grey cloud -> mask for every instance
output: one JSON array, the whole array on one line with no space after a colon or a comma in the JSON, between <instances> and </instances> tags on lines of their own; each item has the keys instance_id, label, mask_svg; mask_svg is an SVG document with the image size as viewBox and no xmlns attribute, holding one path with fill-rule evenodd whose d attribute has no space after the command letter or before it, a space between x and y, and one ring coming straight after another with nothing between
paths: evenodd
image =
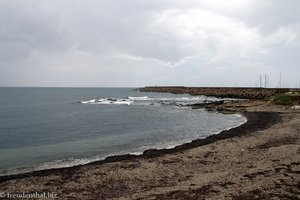
<instances>
[{"instance_id":1,"label":"grey cloud","mask_svg":"<svg viewBox=\"0 0 300 200\"><path fill-rule=\"evenodd\" d=\"M236 14L228 13L228 15L242 19L246 24L259 30L261 34L263 34L267 36L281 27L290 26L290 25L299 24L300 20L300 14L299 16L300 11L299 0L288 0L284 1L278 0L266 0L262 1L258 0L252 0L248 8L241 13Z\"/></svg>"},{"instance_id":2,"label":"grey cloud","mask_svg":"<svg viewBox=\"0 0 300 200\"><path fill-rule=\"evenodd\" d=\"M40 1L36 0L20 1L1 0L0 5L0 85L51 85L62 86L115 85L174 84L231 85L238 81L233 82L225 77L235 73L234 81L239 79L245 85L253 85L253 80L261 73L269 73L275 76L278 70L290 71L292 75L299 73L299 58L293 54L300 50L298 45L300 30L300 3L296 0L276 1L242 0L238 1L228 0L225 5L216 0L206 1L194 1L190 0L182 1L166 0L160 1L140 0L116 1L107 0L99 1L94 0L88 1L79 0L69 1ZM292 77L291 82L298 81L296 77ZM245 70L252 70L251 73L244 73ZM248 79L247 74L253 74Z\"/></svg>"},{"instance_id":3,"label":"grey cloud","mask_svg":"<svg viewBox=\"0 0 300 200\"><path fill-rule=\"evenodd\" d=\"M65 42L60 36L58 24L57 19L53 16L48 14L41 9L37 9L28 5L19 4L13 3L9 3L5 4L1 1L0 12L1 17L0 20L1 27L0 36L0 40L1 44L0 49L0 56L1 60L10 59L22 59L28 57L30 51L55 51L60 50L63 46Z\"/></svg>"}]
</instances>

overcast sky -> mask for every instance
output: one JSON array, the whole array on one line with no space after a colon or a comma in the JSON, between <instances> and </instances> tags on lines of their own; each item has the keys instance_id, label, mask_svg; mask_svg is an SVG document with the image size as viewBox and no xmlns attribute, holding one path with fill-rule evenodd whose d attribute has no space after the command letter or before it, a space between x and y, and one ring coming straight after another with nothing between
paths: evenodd
<instances>
[{"instance_id":1,"label":"overcast sky","mask_svg":"<svg viewBox=\"0 0 300 200\"><path fill-rule=\"evenodd\" d=\"M261 75L268 74L271 87L278 87L280 70L282 72L283 86L294 87L300 87L300 0L294 0L184 0L71 0L0 0L0 86L71 86L94 87L117 86L172 85L199 86L255 86Z\"/></svg>"}]
</instances>

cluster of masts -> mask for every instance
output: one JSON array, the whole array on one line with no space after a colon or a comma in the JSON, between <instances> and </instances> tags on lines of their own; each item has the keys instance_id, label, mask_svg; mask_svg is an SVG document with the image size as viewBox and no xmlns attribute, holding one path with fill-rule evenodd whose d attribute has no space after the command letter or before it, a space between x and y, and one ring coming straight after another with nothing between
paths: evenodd
<instances>
[{"instance_id":1,"label":"cluster of masts","mask_svg":"<svg viewBox=\"0 0 300 200\"><path fill-rule=\"evenodd\" d=\"M266 75L260 75L258 80L255 85L255 87L265 88L269 88L270 86L270 80L269 75L265 74ZM276 85L276 88L287 88L287 85L284 81L283 83L282 77L282 73L280 70L279 80ZM298 84L296 82L295 88L300 88L300 80Z\"/></svg>"},{"instance_id":2,"label":"cluster of masts","mask_svg":"<svg viewBox=\"0 0 300 200\"><path fill-rule=\"evenodd\" d=\"M255 87L258 87L263 88L261 87L268 88L269 86L269 76L265 74L264 77L264 84L263 81L263 77L261 74L258 81L256 82Z\"/></svg>"}]
</instances>

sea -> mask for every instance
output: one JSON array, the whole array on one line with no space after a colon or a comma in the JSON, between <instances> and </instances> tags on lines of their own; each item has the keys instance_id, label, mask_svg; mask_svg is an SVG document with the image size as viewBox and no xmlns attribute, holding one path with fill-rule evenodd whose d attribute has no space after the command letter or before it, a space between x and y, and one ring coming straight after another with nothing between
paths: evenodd
<instances>
[{"instance_id":1,"label":"sea","mask_svg":"<svg viewBox=\"0 0 300 200\"><path fill-rule=\"evenodd\" d=\"M15 174L44 169L66 167L84 164L103 159L108 156L124 154L140 154L147 149L154 148L160 149L169 148L200 138L204 138L210 135L219 133L223 130L238 126L247 121L243 116L236 114L224 114L217 112L209 112L203 109L192 109L189 104L227 100L213 97L168 94L164 93L146 93L134 91L133 88L0 88L0 175Z\"/></svg>"}]
</instances>

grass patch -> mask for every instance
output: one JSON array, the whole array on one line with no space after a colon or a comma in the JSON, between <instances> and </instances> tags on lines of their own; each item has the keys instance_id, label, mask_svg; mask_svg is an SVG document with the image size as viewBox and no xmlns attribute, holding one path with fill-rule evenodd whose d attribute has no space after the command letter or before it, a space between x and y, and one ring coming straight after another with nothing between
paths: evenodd
<instances>
[{"instance_id":1,"label":"grass patch","mask_svg":"<svg viewBox=\"0 0 300 200\"><path fill-rule=\"evenodd\" d=\"M287 93L283 94L278 94L273 96L272 98L272 102L277 105L292 105L294 101L295 97L296 97L300 94L292 94Z\"/></svg>"}]
</instances>

